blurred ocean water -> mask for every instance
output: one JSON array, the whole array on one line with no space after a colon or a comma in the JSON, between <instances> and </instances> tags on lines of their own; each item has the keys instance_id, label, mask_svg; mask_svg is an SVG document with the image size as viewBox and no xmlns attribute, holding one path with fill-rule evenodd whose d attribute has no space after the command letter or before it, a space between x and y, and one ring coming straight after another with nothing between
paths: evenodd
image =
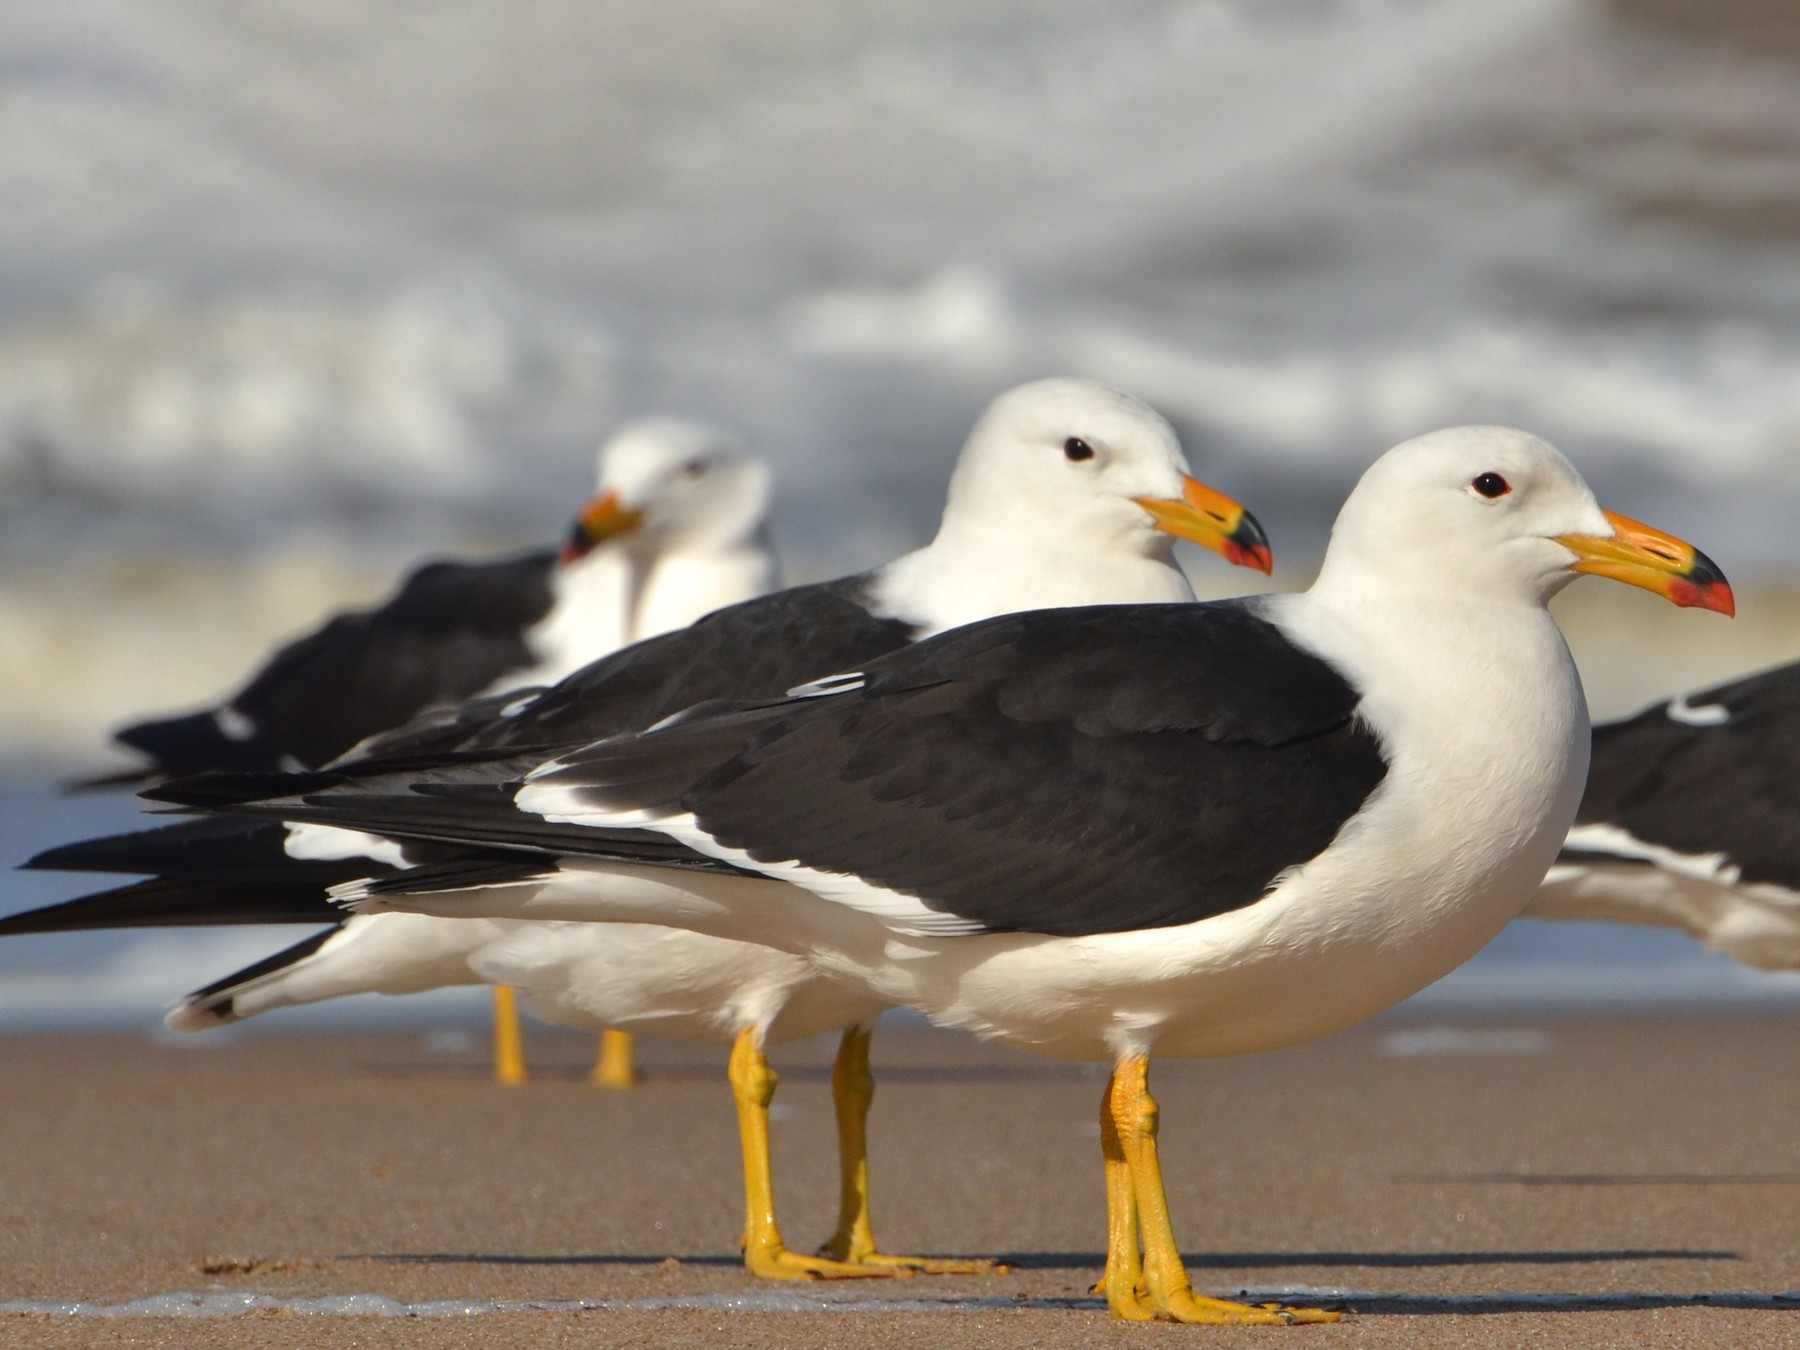
<instances>
[{"instance_id":1,"label":"blurred ocean water","mask_svg":"<svg viewBox=\"0 0 1800 1350\"><path fill-rule=\"evenodd\" d=\"M95 798L53 803L46 785L68 766L97 767L107 725L219 695L276 639L379 592L407 557L552 538L589 481L592 445L622 416L660 407L724 417L753 433L781 473L777 542L798 579L866 566L925 537L960 437L980 405L1008 382L1052 372L1089 373L1139 393L1175 418L1202 472L1256 507L1284 560L1278 584L1305 583L1337 500L1377 449L1438 424L1492 420L1530 426L1569 450L1609 505L1696 539L1742 582L1742 619L1730 626L1588 582L1561 607L1599 713L1800 654L1800 172L1800 25L1763 0L1078 0L972 5L944 0L698 0L681 6L319 0L60 0L0 16L0 718L11 860L97 825ZM188 953L187 938L71 940L55 952ZM0 884L0 908L72 893L65 880L17 877ZM166 995L272 945L235 935ZM1593 936L1644 965L1657 934ZM1195 580L1209 594L1240 583L1202 558ZM1602 959L1556 928L1541 942Z\"/></svg>"},{"instance_id":2,"label":"blurred ocean water","mask_svg":"<svg viewBox=\"0 0 1800 1350\"><path fill-rule=\"evenodd\" d=\"M961 429L994 389L1045 370L1078 370L1125 384L1183 421L1197 453L1278 503L1306 551L1349 478L1378 447L1448 420L1513 419L1565 443L1611 495L1715 537L1730 521L1741 563L1793 561L1785 519L1800 492L1800 83L1778 44L1756 41L1755 3L1714 5L1713 33L1658 24L1648 0L1058 0L1045 4L772 0L663 7L524 0L518 5L71 0L0 14L1 180L10 207L0 220L0 461L9 553L135 541L254 549L288 530L388 550L471 529L542 531L582 483L592 442L624 412L675 404L739 419L785 466L789 550L806 566L845 568L926 524Z\"/></svg>"}]
</instances>

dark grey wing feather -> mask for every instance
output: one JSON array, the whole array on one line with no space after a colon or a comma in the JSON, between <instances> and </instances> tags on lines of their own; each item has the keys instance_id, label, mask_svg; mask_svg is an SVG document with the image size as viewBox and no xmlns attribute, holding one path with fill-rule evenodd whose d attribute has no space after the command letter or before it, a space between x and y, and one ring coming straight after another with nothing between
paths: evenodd
<instances>
[{"instance_id":1,"label":"dark grey wing feather","mask_svg":"<svg viewBox=\"0 0 1800 1350\"><path fill-rule=\"evenodd\" d=\"M873 614L866 603L867 578L853 577L777 592L716 611L684 629L645 640L595 662L536 695L489 696L452 709L434 709L418 722L376 738L319 775L284 783L267 775L204 775L165 784L144 794L152 799L210 808L307 792L360 778L446 770L538 751L539 760L560 749L643 728L709 700L771 698L815 678L857 668L910 642L915 630L906 622Z\"/></svg>"},{"instance_id":2,"label":"dark grey wing feather","mask_svg":"<svg viewBox=\"0 0 1800 1350\"><path fill-rule=\"evenodd\" d=\"M22 866L31 870L139 874L240 881L246 883L316 881L327 886L341 880L342 863L293 859L285 853L287 830L278 822L226 817L203 817L158 827L64 845L36 855Z\"/></svg>"}]
</instances>

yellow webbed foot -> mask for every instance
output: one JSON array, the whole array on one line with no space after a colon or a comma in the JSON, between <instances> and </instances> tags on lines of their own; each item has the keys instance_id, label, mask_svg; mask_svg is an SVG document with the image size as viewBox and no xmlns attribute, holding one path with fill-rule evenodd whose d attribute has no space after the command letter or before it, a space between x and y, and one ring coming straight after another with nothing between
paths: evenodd
<instances>
[{"instance_id":1,"label":"yellow webbed foot","mask_svg":"<svg viewBox=\"0 0 1800 1350\"><path fill-rule=\"evenodd\" d=\"M917 1272L909 1268L871 1263L845 1261L823 1256L806 1256L783 1247L762 1247L745 1251L746 1266L750 1273L762 1279L781 1280L882 1278L912 1278Z\"/></svg>"},{"instance_id":2,"label":"yellow webbed foot","mask_svg":"<svg viewBox=\"0 0 1800 1350\"><path fill-rule=\"evenodd\" d=\"M1114 1292L1107 1278L1103 1276L1088 1292L1106 1297L1110 1314L1116 1319L1145 1322L1155 1320L1158 1312L1149 1299L1147 1288L1141 1282L1126 1291Z\"/></svg>"},{"instance_id":3,"label":"yellow webbed foot","mask_svg":"<svg viewBox=\"0 0 1800 1350\"><path fill-rule=\"evenodd\" d=\"M768 1131L769 1106L778 1081L762 1050L759 1030L753 1027L740 1032L731 1057L730 1075L738 1107L746 1186L746 1220L743 1243L746 1267L756 1277L775 1280L875 1278L909 1278L917 1272L904 1267L837 1259L831 1256L804 1256L787 1248L776 1223Z\"/></svg>"},{"instance_id":4,"label":"yellow webbed foot","mask_svg":"<svg viewBox=\"0 0 1800 1350\"><path fill-rule=\"evenodd\" d=\"M879 1252L872 1234L869 1204L870 1187L866 1139L866 1117L873 1099L874 1083L868 1060L872 1028L854 1025L844 1031L833 1073L833 1094L839 1137L840 1177L840 1217L836 1233L819 1249L821 1257L858 1266L873 1266L905 1274L978 1275L1006 1272L1009 1268L995 1261L891 1255Z\"/></svg>"},{"instance_id":5,"label":"yellow webbed foot","mask_svg":"<svg viewBox=\"0 0 1800 1350\"><path fill-rule=\"evenodd\" d=\"M1254 1325L1277 1326L1340 1322L1342 1313L1319 1309L1292 1307L1275 1303L1252 1305L1210 1298L1182 1289L1173 1291L1164 1299L1158 1300L1154 1312L1155 1319L1201 1325Z\"/></svg>"},{"instance_id":6,"label":"yellow webbed foot","mask_svg":"<svg viewBox=\"0 0 1800 1350\"><path fill-rule=\"evenodd\" d=\"M915 1273L935 1275L988 1275L1010 1273L1012 1267L992 1259L940 1258L886 1254L872 1248L832 1242L819 1249L822 1256L855 1264L896 1268Z\"/></svg>"},{"instance_id":7,"label":"yellow webbed foot","mask_svg":"<svg viewBox=\"0 0 1800 1350\"><path fill-rule=\"evenodd\" d=\"M1141 1277L1132 1282L1130 1289L1115 1296L1111 1286L1110 1273L1104 1273L1089 1289L1089 1294L1106 1297L1111 1315L1121 1320L1144 1321L1155 1320L1155 1311L1149 1301L1149 1291L1146 1283Z\"/></svg>"},{"instance_id":8,"label":"yellow webbed foot","mask_svg":"<svg viewBox=\"0 0 1800 1350\"><path fill-rule=\"evenodd\" d=\"M1173 1233L1158 1150L1159 1110L1148 1088L1146 1055L1131 1054L1120 1057L1103 1099L1101 1136L1107 1171L1109 1210L1108 1271L1103 1279L1112 1316L1126 1320L1154 1319L1201 1325L1288 1325L1340 1321L1341 1313L1269 1303L1253 1306L1194 1294Z\"/></svg>"}]
</instances>

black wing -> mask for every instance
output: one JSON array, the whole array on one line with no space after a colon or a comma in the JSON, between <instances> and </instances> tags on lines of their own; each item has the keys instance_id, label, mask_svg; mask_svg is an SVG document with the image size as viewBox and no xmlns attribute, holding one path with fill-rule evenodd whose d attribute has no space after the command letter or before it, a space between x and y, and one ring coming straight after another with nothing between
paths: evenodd
<instances>
[{"instance_id":1,"label":"black wing","mask_svg":"<svg viewBox=\"0 0 1800 1350\"><path fill-rule=\"evenodd\" d=\"M1686 697L1687 709L1722 709L1726 720L1710 726L1675 719L1664 704L1596 729L1589 782L1577 824L1611 824L1643 842L1694 855L1722 853L1739 866L1743 880L1800 888L1800 662Z\"/></svg>"},{"instance_id":2,"label":"black wing","mask_svg":"<svg viewBox=\"0 0 1800 1350\"><path fill-rule=\"evenodd\" d=\"M282 820L329 822L357 818L360 828L421 842L458 838L472 818L489 844L543 855L580 831L554 829L511 808L511 784L545 757L519 747L579 745L619 731L639 729L704 699L776 696L808 680L862 664L911 640L914 629L903 621L875 616L865 603L866 578L854 577L780 592L719 611L684 630L645 641L593 664L546 692L476 698L456 708L428 710L417 722L371 740L348 763L296 776L267 770L175 780L145 794L155 799L218 810L274 802L271 822L205 820L52 850L32 865L50 869L123 871L186 879L263 877L282 886L310 880L322 902L324 886L387 871L366 861L306 863L284 857ZM120 924L151 921L147 905L128 909L104 902L63 917L92 925L112 913ZM220 892L213 909L216 923L247 922L241 891ZM431 801L414 790L419 775L460 786L460 795ZM198 888L188 888L167 912L184 914L197 907ZM431 852L414 843L408 857L467 859L466 851ZM649 850L661 863L673 856L665 844Z\"/></svg>"},{"instance_id":3,"label":"black wing","mask_svg":"<svg viewBox=\"0 0 1800 1350\"><path fill-rule=\"evenodd\" d=\"M581 824L551 821L517 808L513 797L527 774L541 762L536 755L435 772L436 778L406 773L370 779L352 779L319 792L304 791L292 796L223 804L220 809L273 822L301 822L340 827L402 841L408 868L396 872L363 859L312 864L350 870L327 880L325 884L376 877L397 882L380 893L401 894L437 889L414 882L523 858L533 872L542 870L546 859L585 854L665 866L724 872L740 870L671 840L658 832L635 829L599 829Z\"/></svg>"},{"instance_id":4,"label":"black wing","mask_svg":"<svg viewBox=\"0 0 1800 1350\"><path fill-rule=\"evenodd\" d=\"M411 574L394 597L377 609L337 616L315 632L284 645L242 691L227 701L225 719L243 727L243 736L230 736L212 711L145 722L118 731L114 739L150 757L149 775L180 776L206 772L271 770L293 762L312 768L325 763L371 734L398 725L428 706L470 697L503 677L529 668L535 659L524 636L552 607L555 553L538 551L512 558L479 563L435 562Z\"/></svg>"},{"instance_id":5,"label":"black wing","mask_svg":"<svg viewBox=\"0 0 1800 1350\"><path fill-rule=\"evenodd\" d=\"M1013 615L960 629L868 665L866 687L840 695L723 711L576 752L543 779L602 809L690 810L714 839L761 862L789 861L862 878L984 927L1070 936L1183 924L1252 904L1282 871L1320 854L1386 775L1386 764L1375 735L1355 716L1360 695L1334 668L1291 642L1250 603L1110 607Z\"/></svg>"},{"instance_id":6,"label":"black wing","mask_svg":"<svg viewBox=\"0 0 1800 1350\"><path fill-rule=\"evenodd\" d=\"M530 686L439 705L422 711L408 721L368 737L332 762L325 772L332 774L369 772L410 763L427 764L454 753L482 736L492 724L528 707L549 689L544 686Z\"/></svg>"},{"instance_id":7,"label":"black wing","mask_svg":"<svg viewBox=\"0 0 1800 1350\"><path fill-rule=\"evenodd\" d=\"M579 671L507 716L497 716L463 740L462 749L524 750L584 743L643 728L706 701L775 698L810 680L858 668L911 642L917 630L903 619L879 617L867 607L868 578L857 576L780 591L719 610L680 630L636 643Z\"/></svg>"},{"instance_id":8,"label":"black wing","mask_svg":"<svg viewBox=\"0 0 1800 1350\"><path fill-rule=\"evenodd\" d=\"M0 918L0 936L113 928L278 923L331 924L343 917L328 895L329 886L395 870L370 858L307 860L291 858L285 852L286 827L278 822L216 816L61 846L33 857L23 866L35 870L147 874L151 879Z\"/></svg>"},{"instance_id":9,"label":"black wing","mask_svg":"<svg viewBox=\"0 0 1800 1350\"><path fill-rule=\"evenodd\" d=\"M156 800L211 808L321 790L353 779L457 769L484 761L520 757L521 772L551 752L643 728L707 700L774 698L812 679L859 667L910 642L916 630L903 620L877 616L866 606L867 579L859 576L785 590L722 609L685 628L636 643L593 663L536 695L475 699L457 709L433 710L415 723L379 737L322 773L289 779L271 775L205 776L166 784L146 794Z\"/></svg>"}]
</instances>

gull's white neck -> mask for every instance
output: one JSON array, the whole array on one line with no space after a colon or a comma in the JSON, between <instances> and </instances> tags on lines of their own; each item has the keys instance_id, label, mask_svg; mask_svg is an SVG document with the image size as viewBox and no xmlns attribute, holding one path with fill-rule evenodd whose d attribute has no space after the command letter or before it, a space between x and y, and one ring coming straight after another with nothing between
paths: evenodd
<instances>
[{"instance_id":1,"label":"gull's white neck","mask_svg":"<svg viewBox=\"0 0 1800 1350\"><path fill-rule=\"evenodd\" d=\"M1345 965L1343 1006L1367 1004L1369 1013L1431 982L1473 954L1524 908L1553 860L1576 812L1588 768L1590 730L1584 693L1566 642L1538 599L1484 600L1395 587L1387 581L1340 568L1305 594L1271 597L1259 603L1293 638L1327 658L1365 693L1358 713L1380 737L1390 770L1360 819L1346 828L1333 860L1318 859L1298 877L1297 900L1310 888L1305 873L1324 868L1376 878L1375 889L1346 902L1340 880L1331 911L1294 906L1301 923L1326 923L1384 959Z\"/></svg>"},{"instance_id":2,"label":"gull's white neck","mask_svg":"<svg viewBox=\"0 0 1800 1350\"><path fill-rule=\"evenodd\" d=\"M774 563L767 549L754 539L727 544L667 550L646 561L621 548L602 548L557 571L554 583L556 598L551 610L526 636L539 664L506 685L551 683L628 644L684 627L713 610L767 593L774 583Z\"/></svg>"},{"instance_id":3,"label":"gull's white neck","mask_svg":"<svg viewBox=\"0 0 1800 1350\"><path fill-rule=\"evenodd\" d=\"M634 563L622 548L598 548L570 564L557 567L552 583L554 598L550 612L527 632L526 642L539 661L533 668L498 683L496 688L552 683L597 658L630 643L633 599L637 586Z\"/></svg>"},{"instance_id":4,"label":"gull's white neck","mask_svg":"<svg viewBox=\"0 0 1800 1350\"><path fill-rule=\"evenodd\" d=\"M1487 598L1441 592L1427 585L1409 589L1343 569L1326 575L1306 594L1270 598L1265 603L1288 631L1327 657L1365 691L1361 712L1397 759L1427 753L1437 782L1434 814L1455 803L1489 819L1506 808L1535 819L1541 802L1552 817L1530 827L1532 837L1560 840L1571 821L1585 779L1590 745L1588 710L1579 676L1562 634L1542 601L1535 597ZM1519 841L1501 831L1495 846Z\"/></svg>"},{"instance_id":5,"label":"gull's white neck","mask_svg":"<svg viewBox=\"0 0 1800 1350\"><path fill-rule=\"evenodd\" d=\"M1195 598L1185 575L1173 561L1167 536L1088 542L1058 532L1053 522L1039 522L1033 530L1009 529L998 523L948 519L931 544L878 570L870 592L879 613L915 624L922 637L983 618L1024 610L1118 603L1179 603Z\"/></svg>"},{"instance_id":6,"label":"gull's white neck","mask_svg":"<svg viewBox=\"0 0 1800 1350\"><path fill-rule=\"evenodd\" d=\"M768 548L757 541L747 540L723 546L672 550L659 555L643 579L633 615L631 641L637 641L682 628L717 609L768 593L776 583L774 563Z\"/></svg>"}]
</instances>

